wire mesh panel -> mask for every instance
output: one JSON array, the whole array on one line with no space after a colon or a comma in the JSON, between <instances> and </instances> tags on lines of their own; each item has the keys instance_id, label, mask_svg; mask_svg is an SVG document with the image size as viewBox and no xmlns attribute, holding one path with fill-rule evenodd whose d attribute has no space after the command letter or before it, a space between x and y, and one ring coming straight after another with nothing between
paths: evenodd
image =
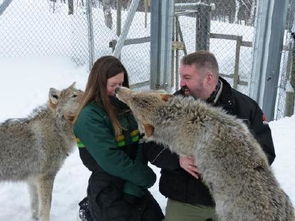
<instances>
[{"instance_id":1,"label":"wire mesh panel","mask_svg":"<svg viewBox=\"0 0 295 221\"><path fill-rule=\"evenodd\" d=\"M92 62L90 55L92 51L94 61L102 55L111 55L126 20L131 0L25 0L0 0L0 58L26 57L55 56L69 57L80 66ZM178 89L178 67L180 58L184 55L202 49L208 49L215 54L220 66L220 74L230 82L233 87L248 95L248 81L251 74L253 49L255 10L260 1L254 0L175 0L175 8L173 42L173 83ZM139 4L122 50L120 56L130 75L130 82L137 87L148 85L150 78L150 10L149 6L150 0L142 0ZM294 47L293 39L290 34L294 32L294 16L295 0L290 0L288 12L284 48L282 54L279 89L277 104L277 118L283 117L285 110L285 98L289 81L295 78L290 72L294 67L291 51ZM87 7L87 3L91 3L91 11Z\"/></svg>"},{"instance_id":2,"label":"wire mesh panel","mask_svg":"<svg viewBox=\"0 0 295 221\"><path fill-rule=\"evenodd\" d=\"M90 62L90 67L95 60L99 57L112 54L113 49L110 45L111 42L118 39L127 16L130 0L28 0L24 1L20 0L0 0L0 57L3 58L53 56L69 57L78 65L86 65ZM148 83L149 79L150 57L150 45L149 41L150 33L150 24L149 1L145 0L140 3L127 36L129 44L124 46L120 56L129 73L131 84L136 84L140 85L144 82ZM89 56L93 53L93 57Z\"/></svg>"},{"instance_id":3,"label":"wire mesh panel","mask_svg":"<svg viewBox=\"0 0 295 221\"><path fill-rule=\"evenodd\" d=\"M122 51L122 55L121 57L123 62L126 63L131 77L130 78L131 84L135 84L139 86L142 85L148 85L150 78L150 13L141 11L138 11L135 16L126 39L130 39L130 44L125 46Z\"/></svg>"},{"instance_id":4,"label":"wire mesh panel","mask_svg":"<svg viewBox=\"0 0 295 221\"><path fill-rule=\"evenodd\" d=\"M275 115L275 119L279 119L287 115L288 111L288 97L290 91L294 97L294 91L295 87L292 84L292 77L294 74L294 46L295 42L294 36L295 26L294 22L295 4L295 0L290 0L287 14L285 31L283 48L282 53L280 68L280 76L279 81L277 98ZM293 97L292 105L291 109L295 110L294 109L294 99Z\"/></svg>"},{"instance_id":5,"label":"wire mesh panel","mask_svg":"<svg viewBox=\"0 0 295 221\"><path fill-rule=\"evenodd\" d=\"M75 13L68 16L68 6L64 3L60 1L55 2L43 0L28 0L24 1L20 0L13 0L5 10L0 14L0 57L20 57L53 56L69 56L78 64L83 64L88 61L87 54L87 22L84 9L80 7L75 7ZM0 7L2 7L5 0L0 1Z\"/></svg>"},{"instance_id":6,"label":"wire mesh panel","mask_svg":"<svg viewBox=\"0 0 295 221\"><path fill-rule=\"evenodd\" d=\"M203 0L199 1L187 0L176 0L175 8L174 49L174 67L176 83L176 87L178 87L178 80L177 75L179 59L184 55L203 48L198 47L204 40L204 34L197 31L199 30L206 32L209 25L203 20L209 16L210 20L209 50L215 54L219 63L220 69L220 75L230 82L233 87L246 94L249 94L249 80L251 75L253 59L253 43L256 31L255 23L257 6L262 2L255 0ZM292 81L292 67L294 67L292 54L291 52L294 47L294 39L290 34L295 32L294 24L295 4L295 0L290 0L288 10L284 43L283 49L281 53L280 78L278 89L276 111L276 119L285 116L286 108L286 100L290 90L294 92L294 87L288 82ZM209 15L206 7L199 9L203 5L211 6Z\"/></svg>"},{"instance_id":7,"label":"wire mesh panel","mask_svg":"<svg viewBox=\"0 0 295 221\"><path fill-rule=\"evenodd\" d=\"M215 54L220 66L220 74L224 77L231 83L233 87L247 94L248 92L247 82L251 72L252 62L252 44L254 33L253 21L255 15L253 14L256 2L255 0L243 1L234 1L224 0L222 1L214 0L193 1L176 0L176 27L178 22L179 27L174 28L178 33L181 32L186 51L182 50L178 51L180 57L186 53L190 53L200 49L203 49L198 46L204 40L202 34L199 30L207 31L208 25L205 18L210 20L209 33L209 50ZM211 13L207 13L209 9ZM176 71L177 73L177 67L175 67Z\"/></svg>"},{"instance_id":8,"label":"wire mesh panel","mask_svg":"<svg viewBox=\"0 0 295 221\"><path fill-rule=\"evenodd\" d=\"M144 12L143 1L139 6L130 26L125 43L120 54L120 58L126 67L130 77L130 82L134 87L138 87L143 84L147 85L150 78L150 20L149 5L146 5L147 12ZM98 9L93 11L93 19L95 50L95 58L108 54L112 54L112 50L115 48L116 44L125 22L128 14L128 10L130 5L130 1L121 2L121 4L117 1L111 1L111 11L112 27L111 29L106 26L104 20L99 18L102 12Z\"/></svg>"}]
</instances>

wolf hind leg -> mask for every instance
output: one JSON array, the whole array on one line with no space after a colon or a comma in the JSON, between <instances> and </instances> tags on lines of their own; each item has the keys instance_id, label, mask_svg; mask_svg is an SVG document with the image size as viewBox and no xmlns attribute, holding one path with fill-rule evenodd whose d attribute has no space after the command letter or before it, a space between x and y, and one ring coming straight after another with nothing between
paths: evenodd
<instances>
[{"instance_id":1,"label":"wolf hind leg","mask_svg":"<svg viewBox=\"0 0 295 221\"><path fill-rule=\"evenodd\" d=\"M28 182L28 186L30 197L31 211L32 217L33 219L38 220L39 216L39 201L38 194L37 183L36 179L30 179Z\"/></svg>"},{"instance_id":2,"label":"wolf hind leg","mask_svg":"<svg viewBox=\"0 0 295 221\"><path fill-rule=\"evenodd\" d=\"M53 184L55 176L44 176L39 178L38 185L39 206L39 220L42 221L49 221L52 197Z\"/></svg>"}]
</instances>

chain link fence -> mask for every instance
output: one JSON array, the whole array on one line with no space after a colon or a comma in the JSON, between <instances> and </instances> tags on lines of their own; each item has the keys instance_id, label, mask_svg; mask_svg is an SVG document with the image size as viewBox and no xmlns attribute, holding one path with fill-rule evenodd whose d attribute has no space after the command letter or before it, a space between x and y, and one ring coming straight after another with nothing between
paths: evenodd
<instances>
[{"instance_id":1,"label":"chain link fence","mask_svg":"<svg viewBox=\"0 0 295 221\"><path fill-rule=\"evenodd\" d=\"M0 16L0 57L12 58L19 57L62 56L60 57L69 56L79 65L84 64L87 60L88 53L87 44L87 21L84 10L78 6L75 14L71 15L68 15L68 8L64 3L58 2L54 2L43 0L29 0L25 1L17 0L13 0ZM2 0L0 3L2 7L6 0Z\"/></svg>"},{"instance_id":2,"label":"chain link fence","mask_svg":"<svg viewBox=\"0 0 295 221\"><path fill-rule=\"evenodd\" d=\"M128 70L132 87L139 87L144 86L149 84L150 76L150 14L148 11L144 12L144 9L149 11L149 5L146 5L146 8L143 7L143 1L141 1L136 12L131 24L128 34L121 52L121 60ZM110 34L110 38L106 40L111 44L107 44L114 50L118 39L118 35L123 31L124 23L128 15L128 11L124 9L129 7L130 1L126 1L116 5L115 6L113 2L113 11L112 16L113 30L108 30L113 33ZM94 32L96 36L100 36L105 32L98 29ZM96 41L97 52L99 52L101 46L99 41ZM94 27L101 27L101 24L98 24L94 18ZM118 3L118 1L114 1Z\"/></svg>"},{"instance_id":3,"label":"chain link fence","mask_svg":"<svg viewBox=\"0 0 295 221\"><path fill-rule=\"evenodd\" d=\"M174 58L173 62L176 81L176 87L178 87L178 71L179 59L184 55L202 49L208 49L216 55L220 68L220 75L226 79L233 87L245 94L249 95L249 80L251 75L253 59L253 43L255 35L256 6L261 2L254 0L222 0L203 0L198 2L191 0L175 0L175 4L174 45ZM295 0L290 0L290 6L288 9L286 31L285 38L281 61L280 80L278 87L278 91L276 111L276 120L286 115L287 97L292 66L292 52L294 38L291 37L291 29L294 24L294 10ZM209 40L208 45L206 40L206 36ZM209 25L206 20L209 20Z\"/></svg>"},{"instance_id":4,"label":"chain link fence","mask_svg":"<svg viewBox=\"0 0 295 221\"><path fill-rule=\"evenodd\" d=\"M128 13L127 9L130 5L131 0L25 0L0 0L0 58L54 56L69 57L78 65L92 64L99 56L112 54ZM255 12L259 0L204 0L200 1L190 0L175 0L175 9L173 39L173 76L175 89L179 87L178 71L179 61L183 55L202 49L208 49L215 54L220 66L220 74L230 82L232 86L245 94L249 94L249 79L251 75L253 56L253 43L255 32ZM130 83L135 87L140 87L149 84L150 76L150 17L149 0L141 0L130 28L120 56L130 75ZM287 18L286 36L282 53L281 68L277 105L276 118L280 118L285 115L286 100L290 79L295 78L290 72L294 69L292 51L294 47L294 39L290 36L293 32L295 0L291 0Z\"/></svg>"},{"instance_id":5,"label":"chain link fence","mask_svg":"<svg viewBox=\"0 0 295 221\"><path fill-rule=\"evenodd\" d=\"M86 65L90 62L89 66L99 57L112 54L111 42L117 39L127 15L127 11L130 1L104 0L66 0L0 0L0 58L35 57L43 56L48 57L52 56L69 57L78 65ZM129 45L124 46L121 53L121 58L126 67L129 72L131 84L135 84L149 81L150 55L150 44L148 38L142 43L136 44L131 40ZM144 12L145 8L142 2L139 7L131 26L127 38L137 38L149 37L150 33L150 14ZM90 31L93 31L93 36L90 40ZM91 52L93 52L93 58L91 59ZM87 7L90 2L91 8ZM91 40L93 44L89 44Z\"/></svg>"},{"instance_id":6,"label":"chain link fence","mask_svg":"<svg viewBox=\"0 0 295 221\"><path fill-rule=\"evenodd\" d=\"M183 41L185 51L180 48L176 48L176 56L180 57L186 54L201 49L208 49L216 55L220 68L220 75L225 78L231 83L233 87L248 95L248 78L250 77L252 64L252 43L255 32L253 25L255 17L250 13L255 9L255 5L251 6L250 1L233 1L226 0L222 1L214 0L205 0L197 2L193 1L176 0L175 29L175 37L176 41ZM207 36L203 34L208 32L208 45L200 43ZM177 72L177 59L175 59L175 72ZM235 2L240 2L236 6ZM209 26L206 18L210 22ZM255 4L256 2L251 1ZM247 5L242 5L247 3Z\"/></svg>"},{"instance_id":7,"label":"chain link fence","mask_svg":"<svg viewBox=\"0 0 295 221\"><path fill-rule=\"evenodd\" d=\"M285 35L284 40L281 62L280 75L278 89L277 102L276 106L275 119L279 119L285 116L291 116L294 112L294 91L295 87L292 80L295 75L295 45L295 34L294 36L295 28L294 20L295 8L295 0L290 0L288 10L286 21Z\"/></svg>"}]
</instances>

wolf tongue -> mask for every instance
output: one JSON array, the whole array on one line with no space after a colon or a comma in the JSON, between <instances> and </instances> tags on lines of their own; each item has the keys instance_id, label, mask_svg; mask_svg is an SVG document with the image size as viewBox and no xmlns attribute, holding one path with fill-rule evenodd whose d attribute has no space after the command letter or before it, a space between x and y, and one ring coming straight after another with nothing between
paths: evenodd
<instances>
[{"instance_id":1,"label":"wolf tongue","mask_svg":"<svg viewBox=\"0 0 295 221\"><path fill-rule=\"evenodd\" d=\"M148 138L149 137L153 135L154 131L154 127L152 125L148 124L144 124L143 127L144 125L145 134Z\"/></svg>"}]
</instances>

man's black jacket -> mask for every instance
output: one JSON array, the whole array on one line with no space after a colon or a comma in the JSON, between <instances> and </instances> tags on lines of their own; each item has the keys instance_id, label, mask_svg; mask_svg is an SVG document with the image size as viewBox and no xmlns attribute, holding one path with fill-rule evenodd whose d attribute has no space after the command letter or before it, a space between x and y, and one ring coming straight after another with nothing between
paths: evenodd
<instances>
[{"instance_id":1,"label":"man's black jacket","mask_svg":"<svg viewBox=\"0 0 295 221\"><path fill-rule=\"evenodd\" d=\"M207 187L203 184L201 180L193 177L179 166L179 161L178 157L175 153L171 153L169 149L151 142L144 144L144 153L145 155L151 163L161 168L161 175L159 185L160 192L165 196L171 199L192 204L198 204L210 206L214 206L214 203ZM262 147L267 157L270 165L274 161L275 153L270 128L265 122L264 115L258 105L255 101L232 88L224 79L220 78L223 84L223 86L221 94L215 105L223 108L229 114L234 115L243 120ZM179 90L176 94L182 93Z\"/></svg>"}]
</instances>

